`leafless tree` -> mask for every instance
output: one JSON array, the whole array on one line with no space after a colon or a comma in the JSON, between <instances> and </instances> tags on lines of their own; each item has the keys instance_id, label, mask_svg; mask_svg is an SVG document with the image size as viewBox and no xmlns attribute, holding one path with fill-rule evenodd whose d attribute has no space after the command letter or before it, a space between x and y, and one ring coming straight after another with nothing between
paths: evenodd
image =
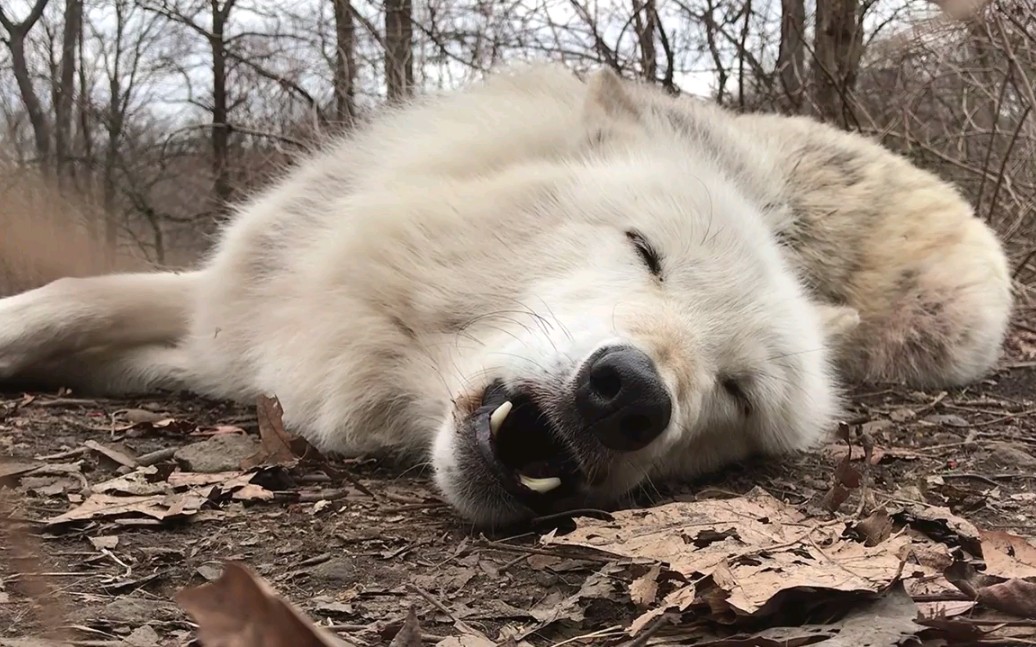
<instances>
[{"instance_id":1,"label":"leafless tree","mask_svg":"<svg viewBox=\"0 0 1036 647\"><path fill-rule=\"evenodd\" d=\"M814 105L819 115L825 120L847 128L856 121L852 105L852 97L858 73L859 60L862 52L861 4L859 0L825 0L816 3L814 51L813 65Z\"/></svg>"},{"instance_id":2,"label":"leafless tree","mask_svg":"<svg viewBox=\"0 0 1036 647\"><path fill-rule=\"evenodd\" d=\"M356 39L354 10L349 0L332 0L335 26L335 48L334 79L335 113L336 119L340 124L352 125L355 115Z\"/></svg>"},{"instance_id":3,"label":"leafless tree","mask_svg":"<svg viewBox=\"0 0 1036 647\"><path fill-rule=\"evenodd\" d=\"M776 110L805 114L870 135L958 185L1008 242L1021 278L1036 264L1036 96L1036 7L1031 0L699 0L525 0L516 3L485 0L383 0L376 2L310 0L287 5L261 0L47 0L0 1L0 161L25 169L56 169L64 192L79 191L98 204L97 232L110 248L138 247L151 260L176 266L200 251L216 217L229 202L282 169L330 127L359 127L385 105L427 90L451 88L477 79L496 65L524 60L557 60L580 72L602 65L659 84L674 93L705 94L734 110Z\"/></svg>"},{"instance_id":4,"label":"leafless tree","mask_svg":"<svg viewBox=\"0 0 1036 647\"><path fill-rule=\"evenodd\" d=\"M163 0L158 4L144 3L146 7L187 28L204 38L209 49L211 81L210 129L211 134L213 193L218 209L228 205L233 195L233 185L231 180L230 147L229 143L231 128L229 120L228 83L228 64L229 52L227 38L228 22L237 0L207 0L208 10L203 12L199 6L188 7L186 11L174 1ZM201 17L202 13L208 13L208 25L204 24Z\"/></svg>"},{"instance_id":5,"label":"leafless tree","mask_svg":"<svg viewBox=\"0 0 1036 647\"><path fill-rule=\"evenodd\" d=\"M212 169L214 180L214 192L220 206L227 205L232 197L233 189L230 178L229 149L229 137L230 133L228 109L227 74L227 63L225 34L228 20L236 0L223 0L222 4L217 0L210 0L212 30L208 35L208 39L212 57L212 148L213 152Z\"/></svg>"},{"instance_id":6,"label":"leafless tree","mask_svg":"<svg viewBox=\"0 0 1036 647\"><path fill-rule=\"evenodd\" d=\"M656 42L657 20L658 16L654 0L633 0L633 15L640 56L640 67L641 73L644 78L653 82L657 80L657 63Z\"/></svg>"},{"instance_id":7,"label":"leafless tree","mask_svg":"<svg viewBox=\"0 0 1036 647\"><path fill-rule=\"evenodd\" d=\"M806 13L804 0L781 0L781 11L780 44L777 66L782 88L791 112L798 112L802 109L803 101L805 66L805 43Z\"/></svg>"},{"instance_id":8,"label":"leafless tree","mask_svg":"<svg viewBox=\"0 0 1036 647\"><path fill-rule=\"evenodd\" d=\"M26 55L26 39L32 29L40 19L49 0L35 0L27 16L19 22L12 19L0 4L0 24L6 32L4 42L10 52L12 69L25 110L28 115L33 131L37 156L42 166L46 166L49 162L51 145L50 122L32 82L29 64Z\"/></svg>"},{"instance_id":9,"label":"leafless tree","mask_svg":"<svg viewBox=\"0 0 1036 647\"><path fill-rule=\"evenodd\" d=\"M385 72L388 101L400 101L411 94L414 82L413 57L413 28L412 24L413 12L411 0L385 0Z\"/></svg>"},{"instance_id":10,"label":"leafless tree","mask_svg":"<svg viewBox=\"0 0 1036 647\"><path fill-rule=\"evenodd\" d=\"M126 167L123 147L134 101L139 93L149 50L156 46L157 16L144 16L131 0L112 0L113 28L102 31L91 25L93 40L100 53L108 99L97 111L105 135L101 187L105 218L103 238L109 255L114 256L122 223L119 203L125 184L120 182L120 170Z\"/></svg>"},{"instance_id":11,"label":"leafless tree","mask_svg":"<svg viewBox=\"0 0 1036 647\"><path fill-rule=\"evenodd\" d=\"M70 164L72 139L73 101L75 93L76 77L77 44L82 32L83 5L82 0L66 0L64 10L64 20L61 52L60 77L56 92L54 141L56 169L59 181L74 169Z\"/></svg>"}]
</instances>

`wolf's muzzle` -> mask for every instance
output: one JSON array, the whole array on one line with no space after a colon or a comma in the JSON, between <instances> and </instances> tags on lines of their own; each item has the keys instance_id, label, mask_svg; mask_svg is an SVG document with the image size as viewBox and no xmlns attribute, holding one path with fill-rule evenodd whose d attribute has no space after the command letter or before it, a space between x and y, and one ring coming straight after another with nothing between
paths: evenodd
<instances>
[{"instance_id":1,"label":"wolf's muzzle","mask_svg":"<svg viewBox=\"0 0 1036 647\"><path fill-rule=\"evenodd\" d=\"M614 451L629 452L643 449L663 433L668 426L672 415L672 403L668 390L653 361L646 353L629 346L606 346L594 353L583 365L576 378L574 403L586 429L606 447Z\"/></svg>"}]
</instances>

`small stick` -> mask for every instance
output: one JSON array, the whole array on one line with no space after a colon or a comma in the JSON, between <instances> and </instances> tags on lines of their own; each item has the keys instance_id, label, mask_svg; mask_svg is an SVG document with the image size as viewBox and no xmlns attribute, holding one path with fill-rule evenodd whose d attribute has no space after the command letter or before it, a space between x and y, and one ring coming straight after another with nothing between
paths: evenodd
<instances>
[{"instance_id":1,"label":"small stick","mask_svg":"<svg viewBox=\"0 0 1036 647\"><path fill-rule=\"evenodd\" d=\"M492 643L493 641L488 638L485 634L475 629L466 623L444 605L431 594L415 584L407 584L407 588L418 594L439 610L451 618L457 627L464 631L482 638Z\"/></svg>"}]
</instances>

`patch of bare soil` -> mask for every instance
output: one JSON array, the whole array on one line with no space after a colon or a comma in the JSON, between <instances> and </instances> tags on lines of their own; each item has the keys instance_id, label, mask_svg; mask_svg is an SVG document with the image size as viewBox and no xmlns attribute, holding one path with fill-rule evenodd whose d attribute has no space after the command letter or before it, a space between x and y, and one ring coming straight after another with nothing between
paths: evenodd
<instances>
[{"instance_id":1,"label":"patch of bare soil","mask_svg":"<svg viewBox=\"0 0 1036 647\"><path fill-rule=\"evenodd\" d=\"M0 404L0 505L0 646L59 644L96 645L209 645L564 645L1036 645L1036 327L1028 310L1014 327L1002 368L979 385L943 392L919 392L886 385L859 388L851 417L826 447L805 456L747 463L699 482L645 492L629 507L570 519L544 519L527 528L475 532L438 499L427 473L382 461L327 459L283 431L275 399L245 407L184 396L124 401L81 399L69 394L11 393Z\"/></svg>"}]
</instances>

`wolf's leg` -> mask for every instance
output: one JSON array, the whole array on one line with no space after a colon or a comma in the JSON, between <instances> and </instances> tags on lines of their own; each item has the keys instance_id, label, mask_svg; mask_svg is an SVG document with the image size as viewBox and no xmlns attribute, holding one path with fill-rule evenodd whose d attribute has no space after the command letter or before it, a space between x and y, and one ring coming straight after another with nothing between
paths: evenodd
<instances>
[{"instance_id":1,"label":"wolf's leg","mask_svg":"<svg viewBox=\"0 0 1036 647\"><path fill-rule=\"evenodd\" d=\"M993 368L999 357L1012 307L1011 281L1006 259L993 232L977 218L969 218L956 229L927 238L922 236L889 240L887 261L867 271L868 276L862 276L859 309L862 323L846 341L844 353L851 376L860 380L904 382L917 387L944 387L964 385L981 378Z\"/></svg>"},{"instance_id":2,"label":"wolf's leg","mask_svg":"<svg viewBox=\"0 0 1036 647\"><path fill-rule=\"evenodd\" d=\"M36 289L0 300L0 379L28 379L49 384L58 384L71 379L81 387L103 392L107 385L120 385L119 390L147 384L157 379L161 366L186 368L181 358L174 356L176 342L186 334L193 306L194 289L201 277L201 272L184 273L144 273L61 279ZM152 359L157 365L150 373L144 364Z\"/></svg>"},{"instance_id":3,"label":"wolf's leg","mask_svg":"<svg viewBox=\"0 0 1036 647\"><path fill-rule=\"evenodd\" d=\"M191 390L195 381L188 355L182 347L147 344L117 350L112 347L105 349L95 349L52 358L32 365L20 373L15 384L43 388L68 387L81 394L113 396L152 393L159 390Z\"/></svg>"}]
</instances>

